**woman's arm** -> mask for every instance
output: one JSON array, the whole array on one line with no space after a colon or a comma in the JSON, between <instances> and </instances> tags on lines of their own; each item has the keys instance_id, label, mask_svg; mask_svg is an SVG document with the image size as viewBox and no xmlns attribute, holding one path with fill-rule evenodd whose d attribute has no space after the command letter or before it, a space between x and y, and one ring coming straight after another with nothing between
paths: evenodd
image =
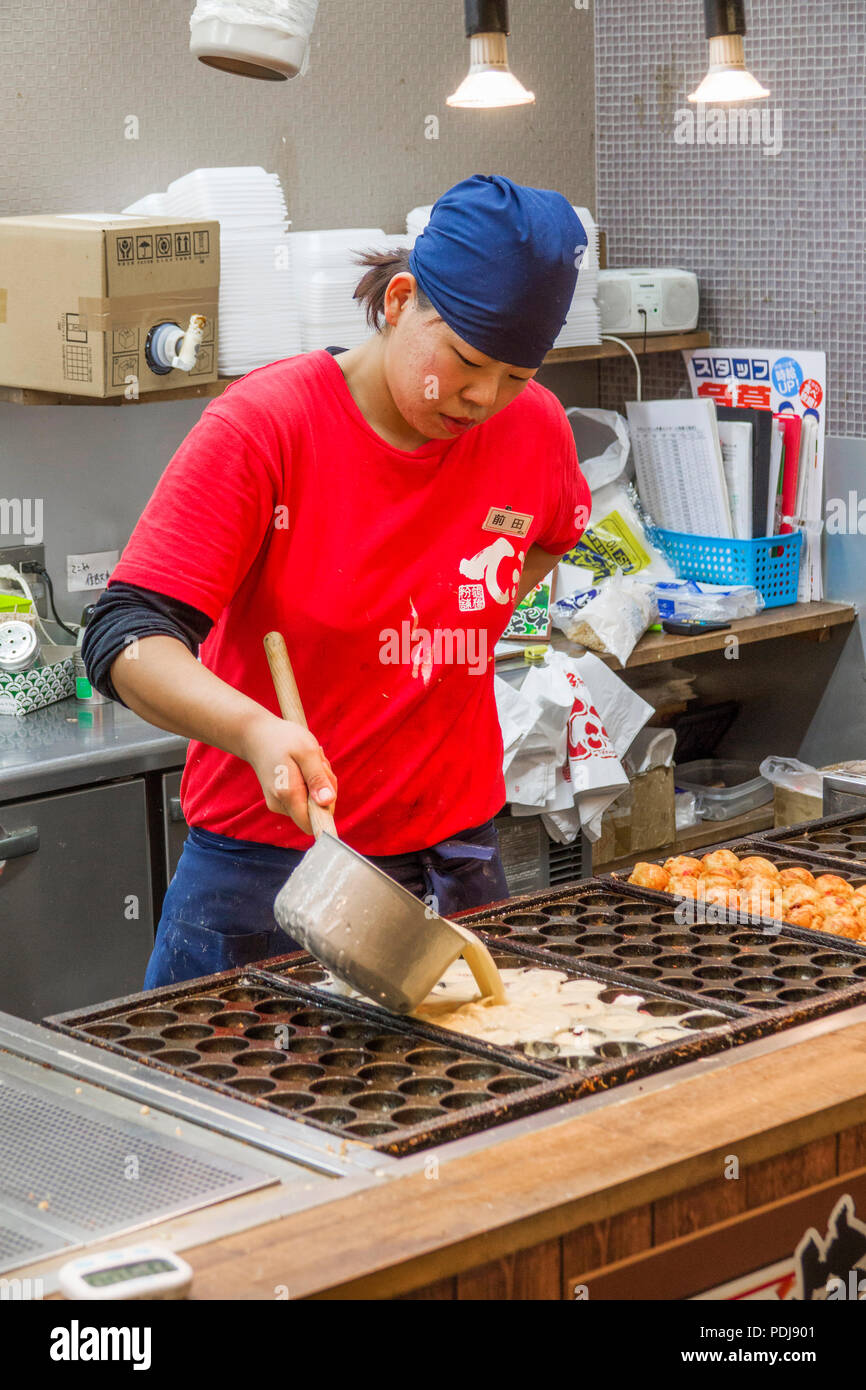
<instances>
[{"instance_id":1,"label":"woman's arm","mask_svg":"<svg viewBox=\"0 0 866 1390\"><path fill-rule=\"evenodd\" d=\"M550 554L539 546L535 545L531 547L525 563L521 580L518 590L518 605L556 566L562 557Z\"/></svg>"},{"instance_id":2,"label":"woman's arm","mask_svg":"<svg viewBox=\"0 0 866 1390\"><path fill-rule=\"evenodd\" d=\"M282 719L226 683L202 665L179 639L156 634L144 638L126 648L111 665L111 681L124 703L148 722L166 730L208 744L249 762L257 776L270 811L290 816L306 834L312 833L307 807L308 792L320 804L334 806L338 784L325 755L313 734L299 725Z\"/></svg>"}]
</instances>

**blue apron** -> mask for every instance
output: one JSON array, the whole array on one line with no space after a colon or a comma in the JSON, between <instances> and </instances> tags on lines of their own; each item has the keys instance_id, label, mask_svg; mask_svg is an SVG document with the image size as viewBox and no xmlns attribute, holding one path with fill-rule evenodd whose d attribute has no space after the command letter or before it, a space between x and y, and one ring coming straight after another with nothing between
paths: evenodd
<instances>
[{"instance_id":1,"label":"blue apron","mask_svg":"<svg viewBox=\"0 0 866 1390\"><path fill-rule=\"evenodd\" d=\"M272 905L281 887L303 858L303 852L226 837L192 826L165 898L155 943L143 985L148 990L250 964L301 949L275 922ZM424 850L400 855L371 858L371 862L444 917L507 898L509 893L502 864L496 827L492 820Z\"/></svg>"}]
</instances>

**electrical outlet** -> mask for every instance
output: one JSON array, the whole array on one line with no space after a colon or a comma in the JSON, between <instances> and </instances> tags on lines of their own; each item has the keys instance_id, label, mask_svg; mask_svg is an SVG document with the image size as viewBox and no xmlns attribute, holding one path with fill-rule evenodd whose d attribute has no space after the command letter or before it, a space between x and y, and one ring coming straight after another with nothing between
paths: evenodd
<instances>
[{"instance_id":1,"label":"electrical outlet","mask_svg":"<svg viewBox=\"0 0 866 1390\"><path fill-rule=\"evenodd\" d=\"M33 545L8 546L0 549L0 565L12 565L20 572L21 565L26 562L45 564L45 546L41 544ZM33 594L37 610L42 618L47 618L47 593L39 575L32 573L24 576Z\"/></svg>"}]
</instances>

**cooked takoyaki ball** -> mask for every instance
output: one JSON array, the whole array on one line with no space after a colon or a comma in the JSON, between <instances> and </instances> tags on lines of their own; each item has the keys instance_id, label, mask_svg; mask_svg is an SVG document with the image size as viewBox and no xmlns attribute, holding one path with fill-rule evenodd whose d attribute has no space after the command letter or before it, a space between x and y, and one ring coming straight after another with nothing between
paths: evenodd
<instances>
[{"instance_id":1,"label":"cooked takoyaki ball","mask_svg":"<svg viewBox=\"0 0 866 1390\"><path fill-rule=\"evenodd\" d=\"M851 896L836 891L823 893L818 901L821 908L827 915L844 909L851 910Z\"/></svg>"},{"instance_id":2,"label":"cooked takoyaki ball","mask_svg":"<svg viewBox=\"0 0 866 1390\"><path fill-rule=\"evenodd\" d=\"M703 896L703 881L695 876L679 877L672 876L668 882L666 891L678 897L697 898Z\"/></svg>"},{"instance_id":3,"label":"cooked takoyaki ball","mask_svg":"<svg viewBox=\"0 0 866 1390\"><path fill-rule=\"evenodd\" d=\"M783 910L787 911L795 907L802 906L819 901L820 895L815 888L801 882L793 882L788 884L782 889L781 898Z\"/></svg>"},{"instance_id":4,"label":"cooked takoyaki ball","mask_svg":"<svg viewBox=\"0 0 866 1390\"><path fill-rule=\"evenodd\" d=\"M701 861L704 874L711 874L720 871L732 871L736 876L739 872L740 865L736 855L728 850L717 850L704 855Z\"/></svg>"},{"instance_id":5,"label":"cooked takoyaki ball","mask_svg":"<svg viewBox=\"0 0 866 1390\"><path fill-rule=\"evenodd\" d=\"M823 921L820 925L820 929L829 933L846 939L855 940L860 939L862 929L858 920L853 912L844 909L832 913L824 917Z\"/></svg>"},{"instance_id":6,"label":"cooked takoyaki ball","mask_svg":"<svg viewBox=\"0 0 866 1390\"><path fill-rule=\"evenodd\" d=\"M635 885L658 891L667 890L669 876L665 869L656 864L641 862L636 865L633 870L628 882Z\"/></svg>"},{"instance_id":7,"label":"cooked takoyaki ball","mask_svg":"<svg viewBox=\"0 0 866 1390\"><path fill-rule=\"evenodd\" d=\"M664 865L665 870L674 877L681 877L697 876L701 874L703 867L700 860L691 856L679 855L668 859Z\"/></svg>"},{"instance_id":8,"label":"cooked takoyaki ball","mask_svg":"<svg viewBox=\"0 0 866 1390\"><path fill-rule=\"evenodd\" d=\"M824 915L817 910L815 903L809 903L796 907L785 913L785 920L793 925L815 930L823 929Z\"/></svg>"},{"instance_id":9,"label":"cooked takoyaki ball","mask_svg":"<svg viewBox=\"0 0 866 1390\"><path fill-rule=\"evenodd\" d=\"M815 883L815 877L809 870L801 866L795 866L781 870L779 876L782 883L786 885L795 883L799 883L813 887Z\"/></svg>"},{"instance_id":10,"label":"cooked takoyaki ball","mask_svg":"<svg viewBox=\"0 0 866 1390\"><path fill-rule=\"evenodd\" d=\"M719 886L711 886L706 888L703 896L705 901L735 912L740 910L741 904L740 894L735 888Z\"/></svg>"},{"instance_id":11,"label":"cooked takoyaki ball","mask_svg":"<svg viewBox=\"0 0 866 1390\"><path fill-rule=\"evenodd\" d=\"M822 874L815 879L815 886L821 894L840 894L846 898L852 897L854 892L853 885L840 876L831 874Z\"/></svg>"},{"instance_id":12,"label":"cooked takoyaki ball","mask_svg":"<svg viewBox=\"0 0 866 1390\"><path fill-rule=\"evenodd\" d=\"M740 861L740 868L743 876L759 876L776 881L780 880L780 871L767 859L760 856L747 856Z\"/></svg>"}]
</instances>

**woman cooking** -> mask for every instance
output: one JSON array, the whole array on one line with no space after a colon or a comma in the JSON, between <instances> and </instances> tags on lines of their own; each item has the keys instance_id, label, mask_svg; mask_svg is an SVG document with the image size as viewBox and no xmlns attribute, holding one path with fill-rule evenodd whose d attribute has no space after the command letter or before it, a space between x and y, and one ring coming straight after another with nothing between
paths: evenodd
<instances>
[{"instance_id":1,"label":"woman cooking","mask_svg":"<svg viewBox=\"0 0 866 1390\"><path fill-rule=\"evenodd\" d=\"M492 819L503 807L502 743L493 689L493 652L516 603L546 575L583 533L589 500L567 419L556 397L532 380L566 321L587 236L565 197L495 176L473 176L443 195L412 252L369 253L357 292L376 333L358 348L307 353L251 371L210 404L171 460L139 522L86 631L84 658L93 684L155 725L190 738L181 798L190 833L167 893L145 988L197 977L294 949L273 919L273 898L311 843L307 797L333 808L341 838L421 898L431 895L444 915L508 896ZM271 629L284 634L312 733L280 717L262 643Z\"/></svg>"}]
</instances>

